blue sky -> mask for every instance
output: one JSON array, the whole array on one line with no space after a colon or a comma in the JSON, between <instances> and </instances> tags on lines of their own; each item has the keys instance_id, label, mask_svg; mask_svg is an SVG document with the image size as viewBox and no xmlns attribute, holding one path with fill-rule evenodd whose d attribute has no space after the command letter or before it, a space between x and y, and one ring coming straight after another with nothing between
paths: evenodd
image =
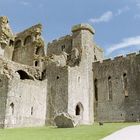
<instances>
[{"instance_id":1,"label":"blue sky","mask_svg":"<svg viewBox=\"0 0 140 140\"><path fill-rule=\"evenodd\" d=\"M0 16L4 15L9 17L11 27L15 33L23 30L28 27L32 26L33 24L42 23L43 25L43 36L46 42L48 42L54 39L70 33L72 26L79 23L88 23L92 25L96 30L95 39L96 43L104 49L106 57L112 57L118 55L134 52L140 50L140 0L0 0Z\"/></svg>"}]
</instances>

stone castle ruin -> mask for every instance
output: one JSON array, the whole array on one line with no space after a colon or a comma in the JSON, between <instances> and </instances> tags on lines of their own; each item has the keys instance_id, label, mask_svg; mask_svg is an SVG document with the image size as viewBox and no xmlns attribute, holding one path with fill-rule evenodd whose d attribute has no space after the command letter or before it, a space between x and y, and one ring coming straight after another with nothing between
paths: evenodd
<instances>
[{"instance_id":1,"label":"stone castle ruin","mask_svg":"<svg viewBox=\"0 0 140 140\"><path fill-rule=\"evenodd\" d=\"M95 121L108 122L115 122L136 121L140 120L140 63L140 54L130 54L125 57L121 56L113 59L104 60L103 54L103 50L97 46L93 38L95 33L94 29L89 24L80 24L72 27L72 33L57 40L54 40L47 44L47 52L45 43L41 35L42 29L42 25L38 24L27 29L22 32L15 34L12 31L9 25L8 18L4 16L0 18L0 128L28 127L35 126L54 125L54 117L58 114L64 112L76 117L78 117L80 124L91 124Z\"/></svg>"}]
</instances>

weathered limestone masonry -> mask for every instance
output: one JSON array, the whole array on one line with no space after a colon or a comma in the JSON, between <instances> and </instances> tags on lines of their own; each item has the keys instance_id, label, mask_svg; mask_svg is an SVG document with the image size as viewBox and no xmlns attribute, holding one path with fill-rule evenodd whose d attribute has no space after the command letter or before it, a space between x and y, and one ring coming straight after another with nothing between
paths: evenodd
<instances>
[{"instance_id":1,"label":"weathered limestone masonry","mask_svg":"<svg viewBox=\"0 0 140 140\"><path fill-rule=\"evenodd\" d=\"M47 55L52 57L55 62L49 64L46 68L47 72L48 84L48 98L47 105L49 111L51 112L47 112L47 122L52 124L55 115L60 113L62 112L66 112L72 115L76 115L77 116L81 119L80 123L85 124L91 124L93 121L93 82L92 66L92 62L103 59L103 54L102 49L98 48L93 41L93 35L95 32L93 28L87 24L81 24L74 26L72 29L72 35L68 35L57 40L55 40L51 43L48 44L47 53ZM50 55L55 54L52 56Z\"/></svg>"},{"instance_id":2,"label":"weathered limestone masonry","mask_svg":"<svg viewBox=\"0 0 140 140\"><path fill-rule=\"evenodd\" d=\"M0 55L2 55L2 56L7 58L11 60L12 58L13 50L14 50L13 46L14 40L14 36L8 23L9 23L8 18L4 16L2 17L0 17Z\"/></svg>"},{"instance_id":3,"label":"weathered limestone masonry","mask_svg":"<svg viewBox=\"0 0 140 140\"><path fill-rule=\"evenodd\" d=\"M41 35L42 29L42 25L40 24L35 25L17 34L13 33L8 23L8 18L4 16L5 17L0 17L0 128L12 127L10 128L19 127L39 126L48 125L54 125L54 119L59 114L68 114L66 119L74 118L76 123L85 124L91 124L95 121L117 122L120 121L138 121L140 118L140 98L139 93L140 89L139 85L140 81L140 54L132 54L126 57L120 57L113 60L103 60L103 50L95 44L94 37L95 31L89 24L81 24L73 26L70 34L48 43L47 48L47 53L45 52L45 43ZM67 124L67 122L61 122L57 124ZM60 120L64 120L60 116Z\"/></svg>"},{"instance_id":4,"label":"weathered limestone masonry","mask_svg":"<svg viewBox=\"0 0 140 140\"><path fill-rule=\"evenodd\" d=\"M96 112L95 117L96 121L110 122L114 122L135 121L139 121L140 119L140 67L140 56L139 52L138 54L132 53L134 54L130 54L125 57L121 56L119 57L115 57L112 61L111 59L105 60L102 61L104 62L99 62L93 63L94 84L95 98L95 103L94 101L95 106L94 111Z\"/></svg>"},{"instance_id":5,"label":"weathered limestone masonry","mask_svg":"<svg viewBox=\"0 0 140 140\"><path fill-rule=\"evenodd\" d=\"M39 70L33 68L28 66L23 65L9 61L1 59L0 60L1 68L1 76L3 75L3 81L1 81L1 90L3 89L2 93L5 94L2 96L3 101L3 105L5 108L6 106L4 115L5 113L4 127L17 127L40 126L45 125L46 104L46 87L45 83L37 80L40 76ZM5 82L4 80L5 78L6 80ZM6 83L7 85L4 84Z\"/></svg>"},{"instance_id":6,"label":"weathered limestone masonry","mask_svg":"<svg viewBox=\"0 0 140 140\"><path fill-rule=\"evenodd\" d=\"M41 126L45 125L46 116L47 84L47 79L44 79L44 81L40 81L44 78L43 75L43 58L45 54L44 47L44 42L41 36L41 32L42 26L39 24L32 27L28 29L23 32L16 35L13 34L8 23L8 17L0 17L0 127L4 128L5 127L20 127L37 126Z\"/></svg>"},{"instance_id":7,"label":"weathered limestone masonry","mask_svg":"<svg viewBox=\"0 0 140 140\"><path fill-rule=\"evenodd\" d=\"M13 59L12 60L19 63L31 66L42 66L42 63L39 57L44 57L44 48L45 44L42 37L41 38L42 25L40 24L36 24L38 25L33 26L30 28L22 32L17 34L15 38L14 49L13 55Z\"/></svg>"}]
</instances>

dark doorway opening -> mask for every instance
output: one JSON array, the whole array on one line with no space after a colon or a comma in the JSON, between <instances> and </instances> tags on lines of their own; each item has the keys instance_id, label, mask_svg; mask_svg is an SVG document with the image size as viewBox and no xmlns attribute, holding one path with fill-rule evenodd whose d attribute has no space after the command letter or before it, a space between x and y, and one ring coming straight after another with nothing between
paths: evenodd
<instances>
[{"instance_id":1,"label":"dark doorway opening","mask_svg":"<svg viewBox=\"0 0 140 140\"><path fill-rule=\"evenodd\" d=\"M77 104L76 109L76 115L80 115L80 108Z\"/></svg>"},{"instance_id":2,"label":"dark doorway opening","mask_svg":"<svg viewBox=\"0 0 140 140\"><path fill-rule=\"evenodd\" d=\"M19 70L17 71L20 76L21 81L22 80L29 79L34 80L33 77L29 76L26 72L22 70Z\"/></svg>"},{"instance_id":3,"label":"dark doorway opening","mask_svg":"<svg viewBox=\"0 0 140 140\"><path fill-rule=\"evenodd\" d=\"M83 105L80 103L79 102L76 106L75 111L75 115L78 116L83 116Z\"/></svg>"},{"instance_id":4,"label":"dark doorway opening","mask_svg":"<svg viewBox=\"0 0 140 140\"><path fill-rule=\"evenodd\" d=\"M14 104L12 102L10 105L11 115L14 115Z\"/></svg>"}]
</instances>

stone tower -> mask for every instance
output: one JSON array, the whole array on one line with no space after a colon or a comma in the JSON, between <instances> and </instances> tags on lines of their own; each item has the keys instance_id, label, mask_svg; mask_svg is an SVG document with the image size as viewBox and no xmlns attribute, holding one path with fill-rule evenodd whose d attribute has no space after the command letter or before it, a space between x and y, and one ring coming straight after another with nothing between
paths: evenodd
<instances>
[{"instance_id":1,"label":"stone tower","mask_svg":"<svg viewBox=\"0 0 140 140\"><path fill-rule=\"evenodd\" d=\"M52 63L47 64L47 81L48 79L47 92L48 97L47 100L47 122L51 123L53 120L54 116L58 113L62 112L66 112L74 116L74 115L80 118L82 124L89 124L93 122L93 82L92 64L95 60L94 59L95 49L97 49L98 55L98 60L102 59L102 50L97 48L93 40L93 36L95 32L93 28L90 25L86 24L81 24L73 26L72 31L72 35L69 35L53 41L53 42L48 44L48 48L47 53L48 57L50 55L52 59Z\"/></svg>"}]
</instances>

